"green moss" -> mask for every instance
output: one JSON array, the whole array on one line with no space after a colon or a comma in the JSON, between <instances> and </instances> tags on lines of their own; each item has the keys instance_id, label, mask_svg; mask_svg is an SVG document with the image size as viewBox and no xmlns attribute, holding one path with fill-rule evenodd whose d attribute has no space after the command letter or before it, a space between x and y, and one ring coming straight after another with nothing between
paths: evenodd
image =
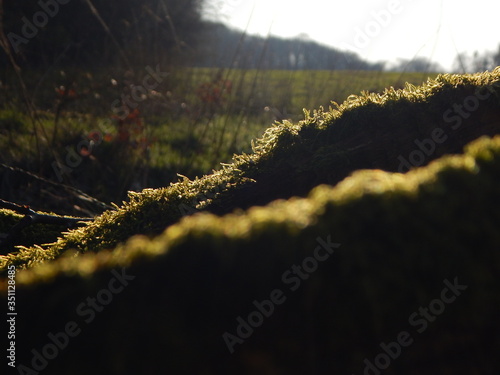
<instances>
[{"instance_id":1,"label":"green moss","mask_svg":"<svg viewBox=\"0 0 500 375\"><path fill-rule=\"evenodd\" d=\"M496 369L494 358L500 347L499 340L491 340L491 332L498 331L499 282L497 277L500 261L498 224L500 220L500 136L493 138L483 137L468 146L464 154L443 157L427 166L403 174L374 170L359 170L334 187L325 185L314 188L307 197L275 201L268 205L222 216L206 213L185 218L154 239L135 237L111 251L84 254L70 253L54 261L20 272L17 277L16 301L19 310L33 314L23 318L18 329L41 339L18 348L19 353L30 353L31 347L39 348L46 343L46 332L60 329L66 321L77 320L86 331L61 358L51 364L54 373L90 373L93 365L112 373L138 373L147 359L148 371L168 370L174 373L250 373L255 363L248 358L259 358L263 369L278 368L281 373L307 374L312 365L305 353L311 350L323 359L315 364L321 373L362 373L365 358L372 360L381 350L379 344L395 340L400 332L407 331L416 342L390 365L393 372L470 373L480 366L486 373ZM276 305L274 314L257 327L251 337L236 345L236 353L230 356L222 336L224 332L236 333L238 315L245 319L255 308L252 301L267 300L274 289L280 289L287 298L283 305ZM91 324L86 325L74 310L87 298L102 293L114 273L122 268L134 278ZM409 315L441 296L444 279L468 286L453 303L447 303L445 313L436 315L424 334L415 330L421 326L409 325ZM327 259L322 261L297 284L283 275L295 265L304 265L304 260L314 256L319 240L340 244ZM106 353L91 364L77 362L88 351Z\"/></svg>"},{"instance_id":2,"label":"green moss","mask_svg":"<svg viewBox=\"0 0 500 375\"><path fill-rule=\"evenodd\" d=\"M401 169L401 158L407 159L418 147L415 142L430 138L436 129L441 129L447 138L422 160L422 166L446 154L459 153L466 144L482 135L493 135L498 133L500 118L499 112L500 68L495 71L472 75L441 75L419 87L408 84L403 90L387 89L382 95L363 92L358 96L352 95L342 104L333 103L328 111L321 109L305 113L305 119L296 125L285 121L268 129L262 137L253 144L253 154L234 155L234 162L207 176L191 181L185 178L165 188L130 194L130 200L114 211L107 212L86 227L69 233L52 245L43 247L46 252L36 251L32 256L28 255L36 248L25 249L2 260L4 265L26 256L37 262L53 259L68 249L76 249L80 252L95 251L112 248L136 234L157 235L185 215L201 211L224 214L239 208L245 209L257 205L264 205L274 200L307 195L311 189L320 184L335 185L354 171L361 169L379 169L389 171ZM460 119L460 126L454 130L452 121L444 115L478 91L489 94L468 117Z\"/></svg>"},{"instance_id":3,"label":"green moss","mask_svg":"<svg viewBox=\"0 0 500 375\"><path fill-rule=\"evenodd\" d=\"M37 224L25 227L18 235L16 241L21 246L32 246L35 244L46 244L53 243L59 237L61 237L66 229L64 226L48 224ZM4 239L11 231L14 226L20 222L23 216L13 211L5 209L0 209L0 233ZM0 249L0 253L6 254L10 251L14 251L15 249L13 245L3 245ZM21 262L15 264L21 264Z\"/></svg>"},{"instance_id":4,"label":"green moss","mask_svg":"<svg viewBox=\"0 0 500 375\"><path fill-rule=\"evenodd\" d=\"M470 216L462 215L453 221L454 213L470 211L482 217L481 222L500 218L500 212L496 210L500 189L497 179L500 174L500 135L492 139L483 137L467 146L465 154L444 157L423 168L416 169L405 174L384 172L380 170L360 170L334 187L323 184L312 190L308 197L276 201L264 207L257 207L220 217L209 213L204 213L191 217L187 217L177 224L170 227L160 236L153 239L140 236L102 256L90 254L86 257L66 258L61 263L70 262L72 268L93 272L83 260L96 258L100 262L93 262L94 267L129 266L131 261L137 257L167 255L168 251L187 244L187 248L209 247L215 251L227 254L239 251L230 243L241 241L254 243L251 249L258 248L259 238L264 234L273 238L273 242L284 240L286 236L300 237L311 228L322 228L326 226L340 238L349 237L353 238L365 231L376 232L369 227L361 226L362 221L378 227L401 219L401 225L414 228L420 226L424 217L430 221L448 220L441 223L443 230L450 231L450 239L457 221L462 221L476 227L477 232L483 232L481 225L475 224ZM30 275L43 274L45 269L58 269L57 262L52 262L43 267L41 266L23 274ZM408 245L407 239L396 232L391 240L401 249ZM500 243L500 232L486 233ZM358 223L347 231L340 230L350 222ZM470 209L463 201L463 197L468 197L469 202L476 202ZM444 234L436 232L432 239L438 241Z\"/></svg>"}]
</instances>

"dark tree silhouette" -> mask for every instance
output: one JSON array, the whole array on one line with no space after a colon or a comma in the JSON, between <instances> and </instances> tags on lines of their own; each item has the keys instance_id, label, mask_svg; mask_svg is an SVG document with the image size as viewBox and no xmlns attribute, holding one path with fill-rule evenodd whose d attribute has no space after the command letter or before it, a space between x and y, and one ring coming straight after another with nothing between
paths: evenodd
<instances>
[{"instance_id":1,"label":"dark tree silhouette","mask_svg":"<svg viewBox=\"0 0 500 375\"><path fill-rule=\"evenodd\" d=\"M46 66L56 62L67 61L73 64L88 65L97 61L101 64L123 62L124 58L133 63L142 63L141 59L171 60L182 51L194 43L202 25L200 14L202 0L78 0L72 1L42 0L6 1L4 7L4 31L20 63L32 66Z\"/></svg>"}]
</instances>

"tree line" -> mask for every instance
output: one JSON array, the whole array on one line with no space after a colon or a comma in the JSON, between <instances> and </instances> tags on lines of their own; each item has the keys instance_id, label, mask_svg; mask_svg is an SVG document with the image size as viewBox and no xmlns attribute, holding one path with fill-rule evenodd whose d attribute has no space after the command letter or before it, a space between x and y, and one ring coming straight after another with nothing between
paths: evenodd
<instances>
[{"instance_id":1,"label":"tree line","mask_svg":"<svg viewBox=\"0 0 500 375\"><path fill-rule=\"evenodd\" d=\"M221 23L206 23L207 32L205 39L204 48L195 64L205 67L232 67L252 69L302 69L335 70L353 69L360 70L383 70L383 63L372 63L364 61L355 53L342 51L319 44L304 37L300 37L292 39L286 39L272 36L266 37L247 35L239 31L231 29Z\"/></svg>"},{"instance_id":2,"label":"tree line","mask_svg":"<svg viewBox=\"0 0 500 375\"><path fill-rule=\"evenodd\" d=\"M16 59L19 64L33 67L48 66L55 63L88 66L107 66L116 64L127 65L144 64L143 60L154 56L156 60L172 61L181 56L183 51L196 44L203 26L201 19L201 8L203 0L25 0L2 2L1 24L4 36L3 41L7 40L10 52L15 54ZM7 60L2 55L3 63Z\"/></svg>"},{"instance_id":3,"label":"tree line","mask_svg":"<svg viewBox=\"0 0 500 375\"><path fill-rule=\"evenodd\" d=\"M365 61L356 54L325 46L304 37L289 39L253 36L229 28L222 24L204 20L202 16L202 10L205 0L42 0L0 1L0 28L3 32L2 45L4 52L12 53L17 63L25 67L43 68L68 65L88 68L145 66L152 62L166 64L208 67L230 67L264 69L324 69L333 70L354 69L359 70L436 71L443 70L439 65L425 58L402 60L390 66L384 62L373 63ZM476 53L471 56L463 53L458 55L454 70L464 72L490 69L500 64L500 49L496 52ZM0 54L0 65L9 65L7 54Z\"/></svg>"}]
</instances>

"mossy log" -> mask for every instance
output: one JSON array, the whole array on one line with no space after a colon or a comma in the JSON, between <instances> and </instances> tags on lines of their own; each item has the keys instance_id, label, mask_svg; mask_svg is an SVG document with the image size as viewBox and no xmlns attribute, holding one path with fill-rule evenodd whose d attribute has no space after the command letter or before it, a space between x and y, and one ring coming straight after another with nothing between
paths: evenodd
<instances>
[{"instance_id":1,"label":"mossy log","mask_svg":"<svg viewBox=\"0 0 500 375\"><path fill-rule=\"evenodd\" d=\"M493 138L484 137L468 146L464 154L445 157L404 174L372 170L358 171L335 186L321 185L304 198L292 198L222 216L205 213L184 218L155 239L137 236L112 251L93 253L67 252L56 260L18 272L16 290L16 363L32 369L36 366L51 374L138 374L147 373L192 374L373 374L383 367L383 374L494 374L500 367L500 319L499 273L500 269L500 136ZM6 305L7 279L2 280L2 304Z\"/></svg>"},{"instance_id":2,"label":"mossy log","mask_svg":"<svg viewBox=\"0 0 500 375\"><path fill-rule=\"evenodd\" d=\"M333 103L329 111L321 110L306 114L305 119L296 125L285 121L268 129L262 138L255 142L253 154L234 155L234 162L211 174L192 181L186 178L163 189L147 189L139 193L130 193L129 200L115 210L106 212L85 228L72 231L62 236L55 244L25 248L0 260L0 268L12 263L21 268L28 258L32 264L53 259L71 248L83 252L111 249L136 234L157 235L184 216L201 211L223 214L257 205L264 205L276 199L285 199L294 196L306 196L311 189L320 184L334 185L358 169L376 169L405 172L408 168L425 165L443 155L460 153L466 144L483 135L492 136L500 132L500 67L491 72L468 75L441 75L418 87L408 84L403 90L387 89L383 94L363 93L358 96L353 95L340 105Z\"/></svg>"},{"instance_id":3,"label":"mossy log","mask_svg":"<svg viewBox=\"0 0 500 375\"><path fill-rule=\"evenodd\" d=\"M51 217L55 221L61 220L59 223L36 223L36 225L27 224L20 228L14 239L19 246L32 246L36 244L47 244L55 242L71 225L71 223L65 223L63 217L53 214L40 214L33 211L31 212L44 218ZM10 209L0 208L0 254L6 254L15 250L13 242L7 241L8 237L14 234L13 229L19 226L24 219L26 219L26 215L22 214ZM72 220L76 223L79 218L66 218Z\"/></svg>"}]
</instances>

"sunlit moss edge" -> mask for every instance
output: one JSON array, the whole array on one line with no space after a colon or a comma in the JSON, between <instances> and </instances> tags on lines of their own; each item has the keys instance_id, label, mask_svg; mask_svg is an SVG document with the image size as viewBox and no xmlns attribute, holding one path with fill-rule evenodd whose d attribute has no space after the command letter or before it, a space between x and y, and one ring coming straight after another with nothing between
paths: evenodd
<instances>
[{"instance_id":1,"label":"sunlit moss edge","mask_svg":"<svg viewBox=\"0 0 500 375\"><path fill-rule=\"evenodd\" d=\"M290 244L300 240L302 233L321 232L336 233L339 237L362 238L366 233L367 227L351 228L348 234L342 232L347 222L362 220L374 226L381 220L387 222L396 221L410 228L416 228L422 219L442 215L443 220L438 222L442 230L448 227L454 230L452 221L455 210L462 210L464 194L472 198L471 191L479 205L470 209L488 209L494 215L490 205L495 203L490 200L499 196L498 177L500 173L500 136L492 138L483 137L469 145L463 155L446 156L424 167L413 170L406 174L390 173L378 170L366 170L358 171L335 187L324 185L315 188L308 197L277 201L265 207L255 207L243 212L229 214L222 217L207 213L189 217L170 227L161 235L153 239L138 235L111 251L82 254L71 252L56 260L18 273L19 284L28 284L44 281L48 282L58 276L79 274L88 276L101 269L130 266L135 264L161 261L170 254L189 249L218 249L222 257L238 257L241 244L245 243L251 248L258 247L258 242L263 238L290 238ZM397 248L403 249L407 245L403 234L394 233L393 242L397 242ZM490 237L496 232L490 228L481 228ZM294 253L285 248L272 251ZM473 218L465 217L461 220L465 222ZM500 244L500 235L496 233L497 239ZM386 216L376 217L383 212ZM436 238L443 234L436 232ZM484 224L470 223L479 226Z\"/></svg>"},{"instance_id":2,"label":"sunlit moss edge","mask_svg":"<svg viewBox=\"0 0 500 375\"><path fill-rule=\"evenodd\" d=\"M459 87L471 88L486 87L499 99L500 67L494 71L470 75L440 75L435 80L431 79L421 86L408 85L402 90L388 89L381 94L363 92L359 95L352 95L342 104L333 103L327 112L321 108L312 112L305 111L305 119L296 124L285 121L277 123L266 131L262 138L252 143L253 153L249 154L234 155L232 164L225 165L213 174L192 180L185 178L165 188L157 189L147 189L139 193L129 193L129 200L115 210L106 212L88 226L68 232L54 244L25 248L0 259L0 266L4 267L12 263L22 267L53 259L68 249L76 249L81 252L111 249L136 233L153 235L161 232L166 227L176 222L184 215L225 203L221 197L253 182L256 175L264 170L274 166L297 146L297 141L309 136L308 129L313 129L311 137L319 138L318 133L342 126L348 130L359 115L358 111L366 111L366 118L374 106L383 109L397 106L399 102L430 103L436 94ZM346 120L338 125L340 119ZM346 150L337 152L347 154ZM315 139L314 147L318 147ZM326 152L320 148L318 152Z\"/></svg>"}]
</instances>

